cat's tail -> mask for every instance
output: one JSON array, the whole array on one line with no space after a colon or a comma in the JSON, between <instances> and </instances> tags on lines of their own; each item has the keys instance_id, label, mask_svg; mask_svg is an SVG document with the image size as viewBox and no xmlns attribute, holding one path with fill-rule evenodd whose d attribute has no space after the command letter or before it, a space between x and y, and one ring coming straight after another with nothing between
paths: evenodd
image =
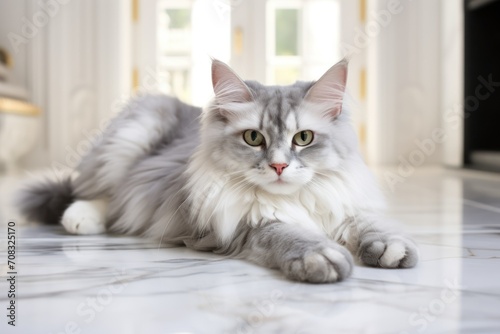
<instances>
[{"instance_id":1,"label":"cat's tail","mask_svg":"<svg viewBox=\"0 0 500 334\"><path fill-rule=\"evenodd\" d=\"M62 180L42 180L28 185L19 191L15 199L15 205L25 217L31 221L35 221L47 224L58 224L64 212L75 199L71 180L69 177Z\"/></svg>"}]
</instances>

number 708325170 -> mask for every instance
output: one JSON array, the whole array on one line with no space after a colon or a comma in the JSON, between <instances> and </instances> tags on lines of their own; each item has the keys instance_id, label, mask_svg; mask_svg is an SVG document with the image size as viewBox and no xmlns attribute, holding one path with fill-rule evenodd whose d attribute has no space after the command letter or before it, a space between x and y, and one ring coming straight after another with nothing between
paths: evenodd
<instances>
[{"instance_id":1,"label":"number 708325170","mask_svg":"<svg viewBox=\"0 0 500 334\"><path fill-rule=\"evenodd\" d=\"M7 253L8 267L10 271L14 271L16 266L15 262L16 256L16 241L15 228L15 224L14 222L10 222L8 223L7 232L8 246Z\"/></svg>"}]
</instances>

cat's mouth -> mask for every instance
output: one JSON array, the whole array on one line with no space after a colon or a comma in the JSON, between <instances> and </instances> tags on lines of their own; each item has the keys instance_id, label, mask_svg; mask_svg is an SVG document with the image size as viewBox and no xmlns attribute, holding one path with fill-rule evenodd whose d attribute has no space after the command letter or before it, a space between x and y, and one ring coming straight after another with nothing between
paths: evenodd
<instances>
[{"instance_id":1,"label":"cat's mouth","mask_svg":"<svg viewBox=\"0 0 500 334\"><path fill-rule=\"evenodd\" d=\"M289 182L284 179L286 178L282 175L273 175L269 181L268 180L269 184L277 185L275 184L288 184Z\"/></svg>"},{"instance_id":2,"label":"cat's mouth","mask_svg":"<svg viewBox=\"0 0 500 334\"><path fill-rule=\"evenodd\" d=\"M277 177L279 178L272 183L279 184L286 184L287 182L282 179L283 178Z\"/></svg>"},{"instance_id":3,"label":"cat's mouth","mask_svg":"<svg viewBox=\"0 0 500 334\"><path fill-rule=\"evenodd\" d=\"M282 178L279 178L262 187L270 193L277 194L281 194L283 195L290 194L298 190L298 187L292 182L283 180Z\"/></svg>"}]
</instances>

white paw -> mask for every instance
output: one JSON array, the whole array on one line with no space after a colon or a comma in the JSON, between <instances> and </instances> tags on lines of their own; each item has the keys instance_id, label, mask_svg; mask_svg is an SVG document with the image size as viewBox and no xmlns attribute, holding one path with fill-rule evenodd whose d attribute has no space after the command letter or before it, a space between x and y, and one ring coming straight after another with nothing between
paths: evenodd
<instances>
[{"instance_id":1,"label":"white paw","mask_svg":"<svg viewBox=\"0 0 500 334\"><path fill-rule=\"evenodd\" d=\"M312 245L309 247L301 247L297 250L290 253L290 259L286 261L282 264L282 268L286 276L291 279L305 282L318 283L324 283L341 281L351 274L353 263L352 258L349 252L340 245L331 245L320 248L316 245Z\"/></svg>"},{"instance_id":2,"label":"white paw","mask_svg":"<svg viewBox=\"0 0 500 334\"><path fill-rule=\"evenodd\" d=\"M362 262L371 266L378 266L384 268L405 268L414 267L418 261L418 251L413 241L405 237L397 235L388 235L374 232L376 233L369 233L363 237L360 245L358 254Z\"/></svg>"},{"instance_id":3,"label":"white paw","mask_svg":"<svg viewBox=\"0 0 500 334\"><path fill-rule=\"evenodd\" d=\"M79 200L73 203L65 210L61 221L67 232L74 234L79 234L83 235L88 234L100 234L105 232L105 223L106 205L102 200L88 201Z\"/></svg>"}]
</instances>

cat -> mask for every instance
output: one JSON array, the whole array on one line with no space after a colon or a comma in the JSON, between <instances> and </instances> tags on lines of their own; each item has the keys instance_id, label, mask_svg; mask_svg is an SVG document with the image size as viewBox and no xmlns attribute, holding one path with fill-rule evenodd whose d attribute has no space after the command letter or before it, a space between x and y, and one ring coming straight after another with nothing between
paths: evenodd
<instances>
[{"instance_id":1,"label":"cat","mask_svg":"<svg viewBox=\"0 0 500 334\"><path fill-rule=\"evenodd\" d=\"M28 219L50 223L61 222L67 232L75 234L113 233L144 236L165 243L244 258L269 268L279 269L288 279L314 283L338 282L350 276L353 266L353 256L362 264L387 268L406 268L415 266L418 261L418 249L412 240L383 227L384 198L358 151L356 136L350 123L349 109L344 99L348 68L348 61L342 59L315 82L298 82L288 86L266 86L254 81L244 81L224 62L212 60L212 80L215 96L205 109L190 106L172 97L152 95L135 99L117 116L77 167L77 176L60 181L45 181L33 184L23 190L17 204Z\"/></svg>"}]
</instances>

